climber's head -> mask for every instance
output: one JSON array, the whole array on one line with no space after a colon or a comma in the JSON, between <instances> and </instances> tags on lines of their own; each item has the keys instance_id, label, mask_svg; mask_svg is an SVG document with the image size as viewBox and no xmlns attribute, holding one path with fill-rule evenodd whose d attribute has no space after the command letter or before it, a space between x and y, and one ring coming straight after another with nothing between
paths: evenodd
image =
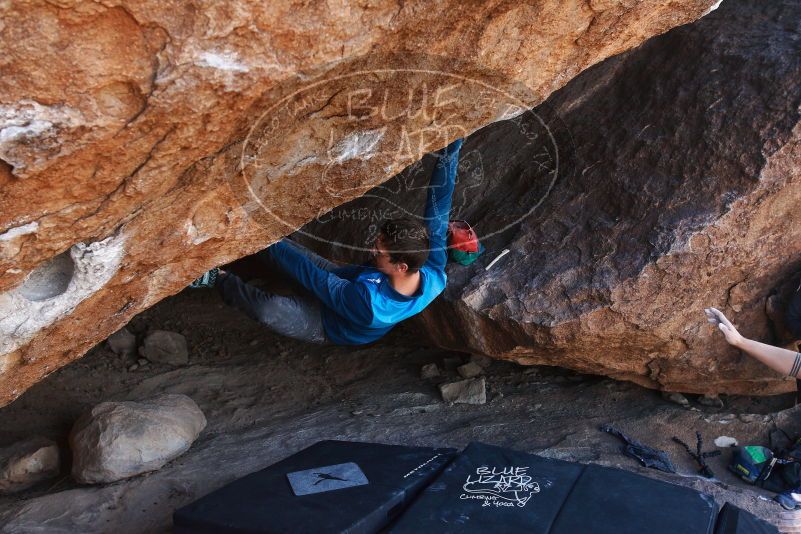
<instances>
[{"instance_id":1,"label":"climber's head","mask_svg":"<svg viewBox=\"0 0 801 534\"><path fill-rule=\"evenodd\" d=\"M429 247L429 239L426 227L416 220L407 218L387 220L383 225L373 247L373 261L377 269L388 275L405 274L411 274L418 271L427 260Z\"/></svg>"}]
</instances>

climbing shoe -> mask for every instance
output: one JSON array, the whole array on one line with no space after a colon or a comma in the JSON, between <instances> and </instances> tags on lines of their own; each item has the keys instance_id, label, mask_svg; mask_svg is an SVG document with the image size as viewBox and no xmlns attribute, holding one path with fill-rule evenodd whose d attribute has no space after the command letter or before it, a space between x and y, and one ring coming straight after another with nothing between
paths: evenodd
<instances>
[{"instance_id":1,"label":"climbing shoe","mask_svg":"<svg viewBox=\"0 0 801 534\"><path fill-rule=\"evenodd\" d=\"M773 499L787 510L793 510L801 508L801 488L794 488L794 489L785 491L776 495Z\"/></svg>"},{"instance_id":2,"label":"climbing shoe","mask_svg":"<svg viewBox=\"0 0 801 534\"><path fill-rule=\"evenodd\" d=\"M191 288L207 288L214 287L218 277L219 272L219 268L216 267L208 271L198 278L193 281L189 286Z\"/></svg>"}]
</instances>

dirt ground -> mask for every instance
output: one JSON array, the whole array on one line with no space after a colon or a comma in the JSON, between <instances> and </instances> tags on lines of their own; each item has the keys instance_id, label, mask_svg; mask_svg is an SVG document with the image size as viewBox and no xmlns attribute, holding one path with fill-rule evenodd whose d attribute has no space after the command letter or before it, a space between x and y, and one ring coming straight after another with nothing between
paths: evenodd
<instances>
[{"instance_id":1,"label":"dirt ground","mask_svg":"<svg viewBox=\"0 0 801 534\"><path fill-rule=\"evenodd\" d=\"M101 401L142 398L163 392L187 394L199 404L209 423L188 452L156 472L107 485L78 486L67 475L13 496L0 497L0 532L170 532L173 510L235 479L269 465L319 440L333 439L430 446L463 447L473 440L558 458L614 466L701 490L713 495L720 506L727 500L776 524L785 532L801 532L801 520L768 499L773 495L745 484L726 471L729 450L709 462L718 479L710 480L697 476L697 466L671 437L675 435L694 446L696 429L703 434L706 450L715 449L714 440L720 436L733 436L742 444L767 444L769 432L780 428L794 435L801 434L801 412L790 395L770 398L724 397L724 408L705 407L690 395L690 407L683 407L636 385L554 368L528 367L496 361L487 369L487 405L448 405L442 401L436 384L457 378L455 368L469 356L418 345L416 333L401 325L379 343L363 348L312 346L277 336L223 304L212 290L185 290L134 318L127 327L141 338L148 330L163 329L184 333L190 348L190 365L178 368L151 364L129 372L136 358L117 356L101 343L80 360L52 374L12 404L0 410L0 447L32 435L48 436L65 446L70 427L82 411ZM681 473L671 476L642 466L620 453L621 442L597 429L609 422L640 441L668 452ZM442 379L420 379L420 367L434 361L445 371ZM69 473L69 458L65 458L64 473Z\"/></svg>"}]
</instances>

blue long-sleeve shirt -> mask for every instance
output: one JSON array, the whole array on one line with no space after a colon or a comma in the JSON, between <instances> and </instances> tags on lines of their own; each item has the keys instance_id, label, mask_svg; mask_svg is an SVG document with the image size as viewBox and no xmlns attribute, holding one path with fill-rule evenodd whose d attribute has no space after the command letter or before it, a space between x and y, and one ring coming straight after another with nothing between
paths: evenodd
<instances>
[{"instance_id":1,"label":"blue long-sleeve shirt","mask_svg":"<svg viewBox=\"0 0 801 534\"><path fill-rule=\"evenodd\" d=\"M457 139L442 151L433 172L427 194L425 217L429 232L430 250L427 261L420 269L420 288L411 296L400 294L391 286L389 277L374 268L365 266L348 266L328 271L317 266L291 246L281 242L276 243L268 249L268 253L284 270L315 295L323 304L323 325L327 336L334 344L357 345L372 342L386 334L397 323L420 312L444 290L447 279L445 268L447 261L447 229L462 139Z\"/></svg>"}]
</instances>

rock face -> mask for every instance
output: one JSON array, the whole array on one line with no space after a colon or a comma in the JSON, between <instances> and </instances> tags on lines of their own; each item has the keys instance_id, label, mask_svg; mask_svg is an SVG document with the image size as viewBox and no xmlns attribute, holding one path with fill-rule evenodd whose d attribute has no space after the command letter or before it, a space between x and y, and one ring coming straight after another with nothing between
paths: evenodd
<instances>
[{"instance_id":1,"label":"rock face","mask_svg":"<svg viewBox=\"0 0 801 534\"><path fill-rule=\"evenodd\" d=\"M111 482L158 469L168 462L186 452L206 425L206 420L201 410L188 396L176 394L163 394L151 399L139 402L106 402L99 404L76 421L69 438L73 456L72 474L76 481L89 484Z\"/></svg>"},{"instance_id":2,"label":"rock face","mask_svg":"<svg viewBox=\"0 0 801 534\"><path fill-rule=\"evenodd\" d=\"M39 482L58 476L60 472L60 452L56 443L45 438L35 437L14 444L0 450L0 494L12 493L24 490Z\"/></svg>"},{"instance_id":3,"label":"rock face","mask_svg":"<svg viewBox=\"0 0 801 534\"><path fill-rule=\"evenodd\" d=\"M769 341L772 337L764 310L764 297L801 268L801 128L799 112L801 101L801 3L727 0L720 8L693 24L675 29L581 74L531 113L487 128L470 137L463 147L453 217L470 221L488 249L472 266L450 265L447 291L419 317L418 324L441 346L529 364L557 365L626 380L672 392L769 394L794 389L795 384L727 346L721 335L707 325L702 309L713 305L726 312L745 335ZM304 228L300 238L326 256L357 261L359 255L308 238L314 236L354 243L375 229L371 218L383 211L422 213L423 198L415 189L426 185L432 162L427 159L368 195L337 209ZM484 268L505 249L511 250L488 271Z\"/></svg>"},{"instance_id":4,"label":"rock face","mask_svg":"<svg viewBox=\"0 0 801 534\"><path fill-rule=\"evenodd\" d=\"M298 10L294 3L245 0L212 3L147 1L98 3L26 1L4 3L0 8L3 76L0 82L0 311L0 405L9 402L42 377L78 357L139 312L180 289L206 269L259 250L323 212L356 197L448 141L537 104L587 67L705 13L715 0L685 0L673 2L560 1L459 3L395 2L312 4Z\"/></svg>"}]
</instances>

